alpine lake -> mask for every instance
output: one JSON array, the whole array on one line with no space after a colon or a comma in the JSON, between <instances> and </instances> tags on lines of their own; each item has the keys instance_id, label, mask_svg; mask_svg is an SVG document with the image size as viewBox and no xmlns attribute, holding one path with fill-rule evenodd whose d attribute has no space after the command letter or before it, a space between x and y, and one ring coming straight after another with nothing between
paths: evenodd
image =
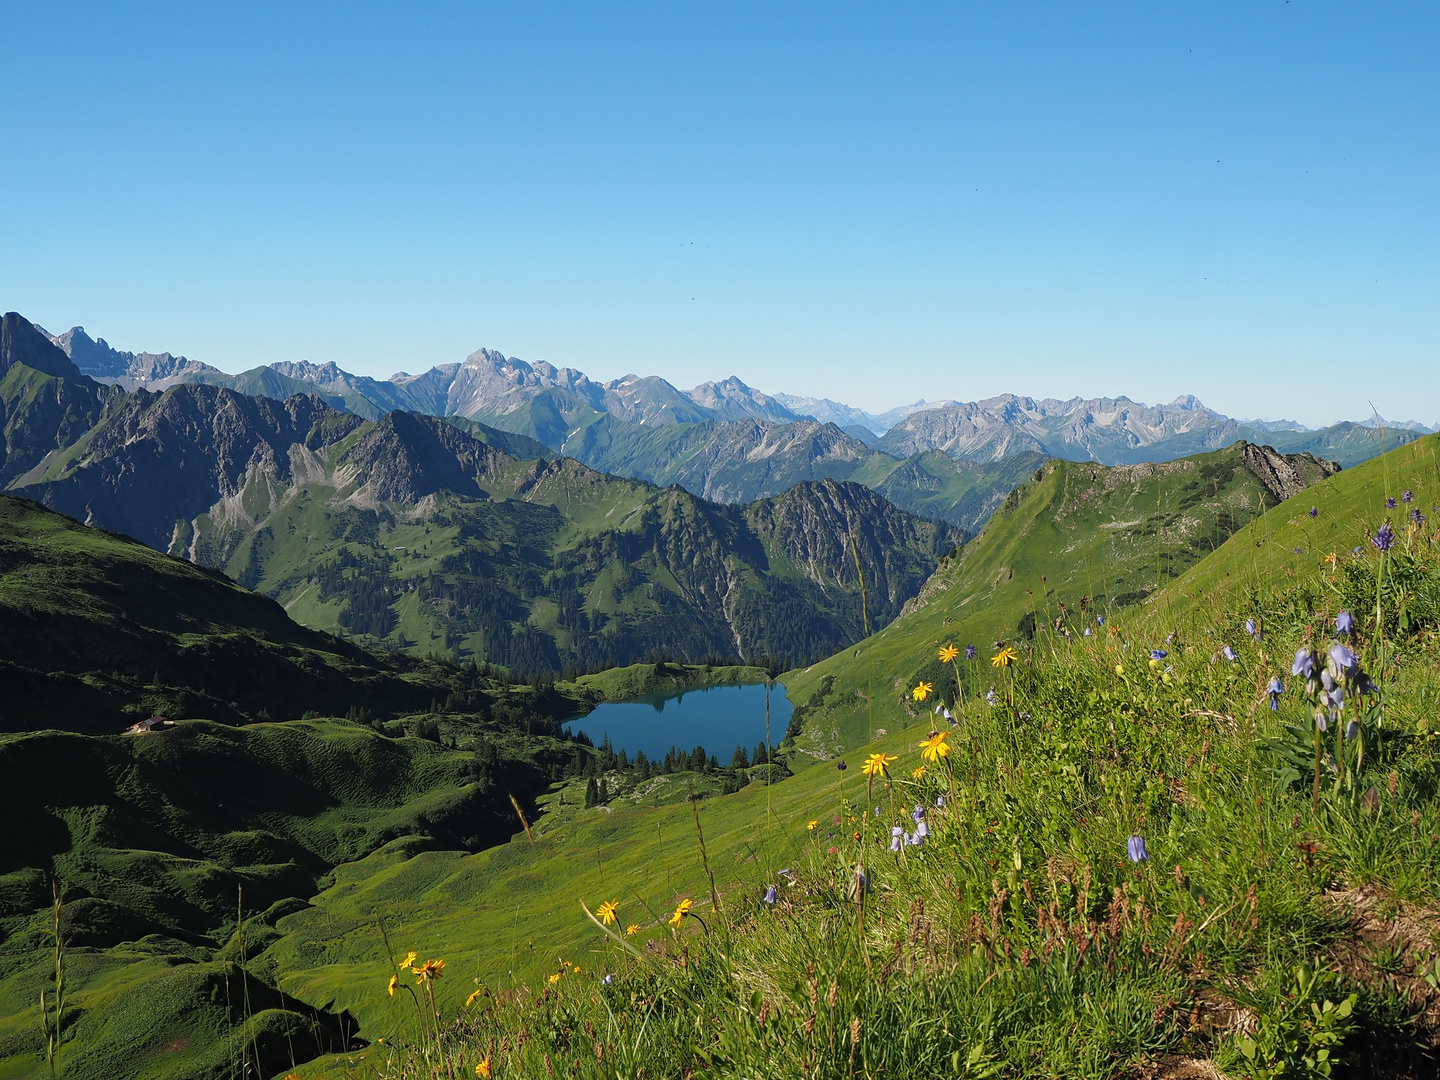
<instances>
[{"instance_id":1,"label":"alpine lake","mask_svg":"<svg viewBox=\"0 0 1440 1080\"><path fill-rule=\"evenodd\" d=\"M584 732L597 747L608 737L615 752L626 751L632 759L640 751L652 760L662 760L671 748L689 752L699 745L724 765L730 762L735 746L743 746L748 754L766 742L766 686L762 683L689 688L600 705L586 715L566 722L567 730ZM773 747L782 741L793 711L783 686L776 684L769 693L769 742Z\"/></svg>"}]
</instances>

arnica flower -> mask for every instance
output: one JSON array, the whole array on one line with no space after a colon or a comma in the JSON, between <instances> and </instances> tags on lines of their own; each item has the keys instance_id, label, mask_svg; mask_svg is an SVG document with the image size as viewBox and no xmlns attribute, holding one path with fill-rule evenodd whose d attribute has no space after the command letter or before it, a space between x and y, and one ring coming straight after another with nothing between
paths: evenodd
<instances>
[{"instance_id":1,"label":"arnica flower","mask_svg":"<svg viewBox=\"0 0 1440 1080\"><path fill-rule=\"evenodd\" d=\"M491 1080L492 1076L491 1059L487 1056L476 1065L475 1073L478 1080Z\"/></svg>"},{"instance_id":2,"label":"arnica flower","mask_svg":"<svg viewBox=\"0 0 1440 1080\"><path fill-rule=\"evenodd\" d=\"M921 765L912 770L912 779L918 780L923 777L923 776L927 770L927 766Z\"/></svg>"},{"instance_id":3,"label":"arnica flower","mask_svg":"<svg viewBox=\"0 0 1440 1080\"><path fill-rule=\"evenodd\" d=\"M1313 519L1318 517L1319 512L1317 507L1313 506L1308 510L1309 517Z\"/></svg>"},{"instance_id":4,"label":"arnica flower","mask_svg":"<svg viewBox=\"0 0 1440 1080\"><path fill-rule=\"evenodd\" d=\"M932 732L930 737L918 744L924 759L929 762L934 763L949 755L950 749L947 743L949 732Z\"/></svg>"},{"instance_id":5,"label":"arnica flower","mask_svg":"<svg viewBox=\"0 0 1440 1080\"><path fill-rule=\"evenodd\" d=\"M668 921L669 925L677 929L680 927L683 919L691 910L693 903L691 899L687 898L681 901Z\"/></svg>"},{"instance_id":6,"label":"arnica flower","mask_svg":"<svg viewBox=\"0 0 1440 1080\"><path fill-rule=\"evenodd\" d=\"M778 891L776 886L772 884L768 888L763 898L763 902L769 905L773 905L778 902Z\"/></svg>"},{"instance_id":7,"label":"arnica flower","mask_svg":"<svg viewBox=\"0 0 1440 1080\"><path fill-rule=\"evenodd\" d=\"M1278 702L1279 698L1284 691L1284 684L1278 675L1271 677L1267 689L1269 697L1271 711L1278 711Z\"/></svg>"},{"instance_id":8,"label":"arnica flower","mask_svg":"<svg viewBox=\"0 0 1440 1080\"><path fill-rule=\"evenodd\" d=\"M901 850L904 834L904 829L899 826L893 826L891 840L889 850L893 853L897 853Z\"/></svg>"},{"instance_id":9,"label":"arnica flower","mask_svg":"<svg viewBox=\"0 0 1440 1080\"><path fill-rule=\"evenodd\" d=\"M1137 863L1149 859L1144 839L1137 835L1131 835L1127 842L1127 851L1130 862Z\"/></svg>"},{"instance_id":10,"label":"arnica flower","mask_svg":"<svg viewBox=\"0 0 1440 1080\"><path fill-rule=\"evenodd\" d=\"M399 981L398 975L391 975L388 986L388 992L391 997L395 996L396 991Z\"/></svg>"},{"instance_id":11,"label":"arnica flower","mask_svg":"<svg viewBox=\"0 0 1440 1080\"><path fill-rule=\"evenodd\" d=\"M1167 658L1168 652L1163 649L1156 648L1151 650L1150 655L1150 659L1158 662Z\"/></svg>"},{"instance_id":12,"label":"arnica flower","mask_svg":"<svg viewBox=\"0 0 1440 1080\"><path fill-rule=\"evenodd\" d=\"M912 697L917 701L924 701L933 691L933 685L922 680L912 691Z\"/></svg>"},{"instance_id":13,"label":"arnica flower","mask_svg":"<svg viewBox=\"0 0 1440 1080\"><path fill-rule=\"evenodd\" d=\"M973 660L976 655L976 647L972 644L966 646L965 653L966 660Z\"/></svg>"},{"instance_id":14,"label":"arnica flower","mask_svg":"<svg viewBox=\"0 0 1440 1080\"><path fill-rule=\"evenodd\" d=\"M1226 644L1222 648L1221 652L1227 661L1235 662L1238 658L1236 652L1230 645Z\"/></svg>"},{"instance_id":15,"label":"arnica flower","mask_svg":"<svg viewBox=\"0 0 1440 1080\"><path fill-rule=\"evenodd\" d=\"M806 826L808 831L815 831L819 825L819 820L813 819L808 821Z\"/></svg>"},{"instance_id":16,"label":"arnica flower","mask_svg":"<svg viewBox=\"0 0 1440 1080\"><path fill-rule=\"evenodd\" d=\"M420 967L411 969L418 976L417 983L429 982L441 978L445 964L444 959L426 960Z\"/></svg>"},{"instance_id":17,"label":"arnica flower","mask_svg":"<svg viewBox=\"0 0 1440 1080\"><path fill-rule=\"evenodd\" d=\"M1390 550L1394 542L1394 533L1390 524L1386 522L1381 524L1371 542L1382 553Z\"/></svg>"},{"instance_id":18,"label":"arnica flower","mask_svg":"<svg viewBox=\"0 0 1440 1080\"><path fill-rule=\"evenodd\" d=\"M1385 507L1388 509L1395 509L1397 504L1395 497L1388 497L1385 502Z\"/></svg>"},{"instance_id":19,"label":"arnica flower","mask_svg":"<svg viewBox=\"0 0 1440 1080\"><path fill-rule=\"evenodd\" d=\"M414 951L410 951L403 960L401 960L397 966L401 968L408 968L412 967L418 958L418 954Z\"/></svg>"},{"instance_id":20,"label":"arnica flower","mask_svg":"<svg viewBox=\"0 0 1440 1080\"><path fill-rule=\"evenodd\" d=\"M1407 504L1411 503L1414 497L1413 490L1408 489L1403 492L1401 497L1403 502Z\"/></svg>"},{"instance_id":21,"label":"arnica flower","mask_svg":"<svg viewBox=\"0 0 1440 1080\"><path fill-rule=\"evenodd\" d=\"M1352 614L1348 611L1341 611L1336 618L1336 632L1342 635L1349 635L1353 633L1354 629L1354 619Z\"/></svg>"},{"instance_id":22,"label":"arnica flower","mask_svg":"<svg viewBox=\"0 0 1440 1080\"><path fill-rule=\"evenodd\" d=\"M868 756L862 766L862 771L866 776L871 778L882 775L888 775L888 766L898 760L898 756L881 753L873 753Z\"/></svg>"},{"instance_id":23,"label":"arnica flower","mask_svg":"<svg viewBox=\"0 0 1440 1080\"><path fill-rule=\"evenodd\" d=\"M1018 654L1008 646L1004 646L996 655L991 658L992 665L997 668L1007 668L1014 661L1018 659Z\"/></svg>"},{"instance_id":24,"label":"arnica flower","mask_svg":"<svg viewBox=\"0 0 1440 1080\"><path fill-rule=\"evenodd\" d=\"M952 644L940 648L938 655L938 659L944 663L951 663L959 654L959 649Z\"/></svg>"},{"instance_id":25,"label":"arnica flower","mask_svg":"<svg viewBox=\"0 0 1440 1080\"><path fill-rule=\"evenodd\" d=\"M641 930L641 926L638 924L628 924L625 929L625 935L628 937L632 937Z\"/></svg>"},{"instance_id":26,"label":"arnica flower","mask_svg":"<svg viewBox=\"0 0 1440 1080\"><path fill-rule=\"evenodd\" d=\"M472 1006L477 998L481 996L484 991L483 988L478 988L468 996L465 1003L465 1007L468 1008Z\"/></svg>"},{"instance_id":27,"label":"arnica flower","mask_svg":"<svg viewBox=\"0 0 1440 1080\"><path fill-rule=\"evenodd\" d=\"M1309 649L1303 647L1296 652L1292 667L1292 676L1302 676L1308 679L1313 678L1315 671L1315 658Z\"/></svg>"},{"instance_id":28,"label":"arnica flower","mask_svg":"<svg viewBox=\"0 0 1440 1080\"><path fill-rule=\"evenodd\" d=\"M597 913L603 926L617 925L618 900L603 902L598 906Z\"/></svg>"},{"instance_id":29,"label":"arnica flower","mask_svg":"<svg viewBox=\"0 0 1440 1080\"><path fill-rule=\"evenodd\" d=\"M549 983L552 985L557 985L563 975L563 971L561 972L552 973L548 978Z\"/></svg>"}]
</instances>

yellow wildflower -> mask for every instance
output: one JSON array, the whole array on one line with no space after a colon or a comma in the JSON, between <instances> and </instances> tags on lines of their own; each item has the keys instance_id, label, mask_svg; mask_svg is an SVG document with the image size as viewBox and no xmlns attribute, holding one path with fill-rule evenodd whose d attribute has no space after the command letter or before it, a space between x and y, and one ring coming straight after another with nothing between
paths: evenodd
<instances>
[{"instance_id":1,"label":"yellow wildflower","mask_svg":"<svg viewBox=\"0 0 1440 1080\"><path fill-rule=\"evenodd\" d=\"M922 680L912 691L912 697L917 701L924 701L927 697L934 689L933 685Z\"/></svg>"},{"instance_id":2,"label":"yellow wildflower","mask_svg":"<svg viewBox=\"0 0 1440 1080\"><path fill-rule=\"evenodd\" d=\"M937 762L940 758L947 757L950 751L947 741L949 732L932 732L930 737L918 744L922 752L922 757L929 762Z\"/></svg>"},{"instance_id":3,"label":"yellow wildflower","mask_svg":"<svg viewBox=\"0 0 1440 1080\"><path fill-rule=\"evenodd\" d=\"M560 980L562 976L563 972L559 972L549 975L549 981L551 985L557 984Z\"/></svg>"},{"instance_id":4,"label":"yellow wildflower","mask_svg":"<svg viewBox=\"0 0 1440 1080\"><path fill-rule=\"evenodd\" d=\"M435 980L442 976L445 963L444 959L426 960L421 966L412 969L413 973L418 976L417 983Z\"/></svg>"},{"instance_id":5,"label":"yellow wildflower","mask_svg":"<svg viewBox=\"0 0 1440 1080\"><path fill-rule=\"evenodd\" d=\"M938 654L938 659L943 663L948 663L953 661L959 654L959 648L951 644L940 648Z\"/></svg>"},{"instance_id":6,"label":"yellow wildflower","mask_svg":"<svg viewBox=\"0 0 1440 1080\"><path fill-rule=\"evenodd\" d=\"M999 668L1007 667L1014 661L1018 659L1018 655L1010 646L1005 646L991 660L993 666Z\"/></svg>"},{"instance_id":7,"label":"yellow wildflower","mask_svg":"<svg viewBox=\"0 0 1440 1080\"><path fill-rule=\"evenodd\" d=\"M389 996L394 996L399 982L398 975L392 975L389 980L388 989Z\"/></svg>"},{"instance_id":8,"label":"yellow wildflower","mask_svg":"<svg viewBox=\"0 0 1440 1080\"><path fill-rule=\"evenodd\" d=\"M492 1073L490 1058L486 1055L476 1066L475 1072L478 1080L490 1080Z\"/></svg>"},{"instance_id":9,"label":"yellow wildflower","mask_svg":"<svg viewBox=\"0 0 1440 1080\"><path fill-rule=\"evenodd\" d=\"M897 756L880 753L873 753L866 758L862 766L862 773L868 777L887 774L889 765L898 760Z\"/></svg>"},{"instance_id":10,"label":"yellow wildflower","mask_svg":"<svg viewBox=\"0 0 1440 1080\"><path fill-rule=\"evenodd\" d=\"M812 831L816 830L820 822L816 819L812 819L807 822L807 830Z\"/></svg>"},{"instance_id":11,"label":"yellow wildflower","mask_svg":"<svg viewBox=\"0 0 1440 1080\"><path fill-rule=\"evenodd\" d=\"M912 778L918 780L924 775L927 770L926 766L922 765L912 770Z\"/></svg>"},{"instance_id":12,"label":"yellow wildflower","mask_svg":"<svg viewBox=\"0 0 1440 1080\"><path fill-rule=\"evenodd\" d=\"M612 900L600 904L597 910L600 920L603 925L608 926L617 924L618 900Z\"/></svg>"},{"instance_id":13,"label":"yellow wildflower","mask_svg":"<svg viewBox=\"0 0 1440 1080\"><path fill-rule=\"evenodd\" d=\"M628 937L633 936L641 930L640 924L629 924L625 929L625 935Z\"/></svg>"},{"instance_id":14,"label":"yellow wildflower","mask_svg":"<svg viewBox=\"0 0 1440 1080\"><path fill-rule=\"evenodd\" d=\"M693 905L691 899L687 898L681 901L677 906L673 915L669 920L669 924L673 927L678 929L683 919L690 911Z\"/></svg>"},{"instance_id":15,"label":"yellow wildflower","mask_svg":"<svg viewBox=\"0 0 1440 1080\"><path fill-rule=\"evenodd\" d=\"M411 950L401 962L397 966L401 968L410 968L418 958L418 954Z\"/></svg>"},{"instance_id":16,"label":"yellow wildflower","mask_svg":"<svg viewBox=\"0 0 1440 1080\"><path fill-rule=\"evenodd\" d=\"M469 1008L482 993L484 991L480 988L478 988L468 996L465 1003L465 1007Z\"/></svg>"}]
</instances>

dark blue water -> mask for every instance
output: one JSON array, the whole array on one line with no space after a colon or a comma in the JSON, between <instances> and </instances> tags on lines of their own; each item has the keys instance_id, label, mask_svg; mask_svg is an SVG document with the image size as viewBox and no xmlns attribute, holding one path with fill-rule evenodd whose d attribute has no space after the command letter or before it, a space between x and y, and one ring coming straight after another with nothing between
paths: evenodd
<instances>
[{"instance_id":1,"label":"dark blue water","mask_svg":"<svg viewBox=\"0 0 1440 1080\"><path fill-rule=\"evenodd\" d=\"M637 751L643 751L651 760L662 759L672 747L688 752L701 745L723 765L729 765L736 745L744 746L749 755L765 740L765 684L752 684L695 688L667 694L647 696L624 702L603 704L587 715L566 723L568 729L583 731L598 747L608 733L615 751L626 750L632 759ZM772 747L782 740L793 711L782 686L776 683L770 694L770 738Z\"/></svg>"}]
</instances>

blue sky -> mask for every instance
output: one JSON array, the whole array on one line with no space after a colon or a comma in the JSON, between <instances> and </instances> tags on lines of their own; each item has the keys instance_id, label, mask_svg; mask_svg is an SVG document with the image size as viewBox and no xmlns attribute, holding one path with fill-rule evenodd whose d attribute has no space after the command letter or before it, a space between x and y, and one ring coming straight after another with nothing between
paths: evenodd
<instances>
[{"instance_id":1,"label":"blue sky","mask_svg":"<svg viewBox=\"0 0 1440 1080\"><path fill-rule=\"evenodd\" d=\"M0 177L0 303L58 332L77 322L121 348L177 351L232 371L274 360L309 359L379 376L459 359L483 345L608 376L657 373L684 387L733 373L760 389L831 396L875 411L922 397L1121 395L1154 402L1191 392L1230 415L1285 416L1316 424L1369 413L1440 422L1440 184L1440 82L1434 71L1440 12L1434 5L1266 3L623 6L619 5L41 5L8 7L0 105L9 150Z\"/></svg>"}]
</instances>

